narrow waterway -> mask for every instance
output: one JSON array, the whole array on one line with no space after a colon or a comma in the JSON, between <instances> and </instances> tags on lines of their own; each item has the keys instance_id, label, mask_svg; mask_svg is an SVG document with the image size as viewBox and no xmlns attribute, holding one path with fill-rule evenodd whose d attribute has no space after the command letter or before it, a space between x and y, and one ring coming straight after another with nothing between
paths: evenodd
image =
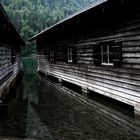
<instances>
[{"instance_id":1,"label":"narrow waterway","mask_svg":"<svg viewBox=\"0 0 140 140\"><path fill-rule=\"evenodd\" d=\"M24 58L23 60L24 74L25 72L23 79L11 94L8 105L0 110L1 117L0 118L0 139L9 140L18 140L22 139L31 140L140 140L140 117L135 117L131 111L130 112L125 108L117 107L117 106L97 98L98 99L88 99L77 93L63 86L58 83L53 83L45 78L38 76L36 72L37 66L36 62L34 58Z\"/></svg>"}]
</instances>

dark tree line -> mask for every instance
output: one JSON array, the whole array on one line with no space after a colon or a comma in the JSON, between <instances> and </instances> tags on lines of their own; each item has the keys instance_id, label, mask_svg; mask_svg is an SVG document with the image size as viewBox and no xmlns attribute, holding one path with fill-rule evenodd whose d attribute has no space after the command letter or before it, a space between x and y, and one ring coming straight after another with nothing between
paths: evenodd
<instances>
[{"instance_id":1,"label":"dark tree line","mask_svg":"<svg viewBox=\"0 0 140 140\"><path fill-rule=\"evenodd\" d=\"M35 52L35 45L27 42L28 38L40 32L40 31L45 29L66 17L72 14L78 10L92 3L97 0L1 0L1 2L9 16L14 25L26 43L27 44L23 51L23 55L28 55Z\"/></svg>"}]
</instances>

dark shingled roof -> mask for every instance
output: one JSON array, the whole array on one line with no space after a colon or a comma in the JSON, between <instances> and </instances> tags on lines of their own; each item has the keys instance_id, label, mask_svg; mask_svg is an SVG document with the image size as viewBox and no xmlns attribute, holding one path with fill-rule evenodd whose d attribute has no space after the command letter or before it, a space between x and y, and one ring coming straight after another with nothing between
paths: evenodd
<instances>
[{"instance_id":1,"label":"dark shingled roof","mask_svg":"<svg viewBox=\"0 0 140 140\"><path fill-rule=\"evenodd\" d=\"M50 27L44 30L38 34L30 38L29 41L35 40L35 39L44 33L48 31L53 29L59 25L65 22L70 20L75 17L78 16L83 13L86 12L91 9L103 3L109 1L107 0L95 0L95 2L92 2L94 3L85 8L75 13L70 16L69 16L66 18L57 23Z\"/></svg>"},{"instance_id":2,"label":"dark shingled roof","mask_svg":"<svg viewBox=\"0 0 140 140\"><path fill-rule=\"evenodd\" d=\"M25 43L22 39L18 32L13 25L7 14L4 9L2 5L0 3L0 21L5 21L3 22L7 23L8 27L10 28L12 33L15 37L15 40L12 41L17 41L18 44L21 45L25 46Z\"/></svg>"}]
</instances>

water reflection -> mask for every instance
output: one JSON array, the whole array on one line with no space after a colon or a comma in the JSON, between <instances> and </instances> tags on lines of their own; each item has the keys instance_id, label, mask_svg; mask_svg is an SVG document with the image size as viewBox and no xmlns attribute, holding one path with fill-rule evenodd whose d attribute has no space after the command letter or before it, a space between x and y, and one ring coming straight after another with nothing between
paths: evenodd
<instances>
[{"instance_id":1,"label":"water reflection","mask_svg":"<svg viewBox=\"0 0 140 140\"><path fill-rule=\"evenodd\" d=\"M39 115L41 119L48 127L50 131L55 138L56 139L68 139L81 140L83 139L88 140L95 139L99 140L103 139L104 140L108 139L112 140L133 139L140 139L140 124L139 120L135 120L131 117L124 114L118 111L95 101L89 101L92 103L88 103L85 99L84 101L82 97L79 101L79 97L75 96L73 96L70 94L59 91L57 87L52 86L52 84L42 79L40 82L42 83L41 86L42 86L41 91L42 94L39 94L39 103L38 105L32 104L36 111ZM46 88L42 87L46 86ZM42 110L46 110L45 112ZM80 96L82 95L77 95Z\"/></svg>"},{"instance_id":2,"label":"water reflection","mask_svg":"<svg viewBox=\"0 0 140 140\"><path fill-rule=\"evenodd\" d=\"M8 103L7 108L8 112L3 114L6 116L4 117L2 117L4 118L0 120L0 136L17 137L21 137L21 138L23 137L24 139L25 135L26 122L27 110L27 104L28 100L23 100L23 87L21 86L22 87L18 88L16 92L17 92L21 94L16 94L13 90L13 94L16 96L12 96L12 97L9 101L9 105ZM2 111L1 114L3 113Z\"/></svg>"},{"instance_id":3,"label":"water reflection","mask_svg":"<svg viewBox=\"0 0 140 140\"><path fill-rule=\"evenodd\" d=\"M44 78L37 76L35 71L36 65L36 61L31 58L25 58L24 61L24 65L25 75L22 81L17 89L11 94L15 95L11 97L7 106L8 111L4 118L0 119L0 134L1 138L4 137L29 138L43 140L54 140L52 139L61 140L140 140L140 120L130 116L128 116L124 113L112 107L110 107L106 104L102 104L96 100L85 99L80 95L70 90L67 93L68 88L52 83Z\"/></svg>"}]
</instances>

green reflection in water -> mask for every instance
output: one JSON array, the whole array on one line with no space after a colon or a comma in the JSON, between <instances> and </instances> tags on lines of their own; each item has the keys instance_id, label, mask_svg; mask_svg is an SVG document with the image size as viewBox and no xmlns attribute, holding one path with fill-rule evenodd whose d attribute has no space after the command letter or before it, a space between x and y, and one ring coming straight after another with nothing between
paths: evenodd
<instances>
[{"instance_id":1,"label":"green reflection in water","mask_svg":"<svg viewBox=\"0 0 140 140\"><path fill-rule=\"evenodd\" d=\"M40 84L40 82L36 73L37 69L37 64L36 57L30 58L23 58L23 66L25 75L23 81L24 88L23 93L23 100L28 100L27 108L26 125L26 129L25 133L26 137L39 139L46 140L51 140L53 139L51 135L48 130L47 126L43 123L33 107L32 108L32 104L34 104L38 105L39 101L38 100L38 96L40 89L39 82Z\"/></svg>"},{"instance_id":2,"label":"green reflection in water","mask_svg":"<svg viewBox=\"0 0 140 140\"><path fill-rule=\"evenodd\" d=\"M37 61L36 56L32 57L24 57L22 58L23 66L24 74L27 75L32 75L36 74L37 70Z\"/></svg>"},{"instance_id":3,"label":"green reflection in water","mask_svg":"<svg viewBox=\"0 0 140 140\"><path fill-rule=\"evenodd\" d=\"M12 138L16 140L19 138L27 138L43 140L51 140L53 139L51 135L48 130L47 126L40 120L40 118L34 109L31 104L35 104L38 105L38 94L40 90L39 89L39 80L36 73L37 68L37 64L36 57L25 57L27 58L23 58L23 65L24 75L23 80L19 84L18 88L11 92L11 97L8 104L7 113L3 114L6 116L4 118L0 120L0 139L7 138L7 139L11 139Z\"/></svg>"}]
</instances>

